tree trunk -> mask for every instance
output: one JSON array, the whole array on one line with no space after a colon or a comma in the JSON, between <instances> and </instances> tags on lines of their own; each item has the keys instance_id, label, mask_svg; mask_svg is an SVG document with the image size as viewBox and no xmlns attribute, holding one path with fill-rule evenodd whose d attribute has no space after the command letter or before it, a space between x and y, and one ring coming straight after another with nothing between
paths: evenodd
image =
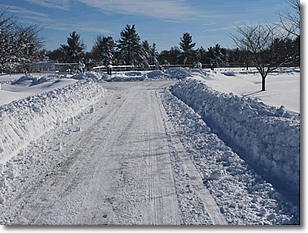
<instances>
[{"instance_id":1,"label":"tree trunk","mask_svg":"<svg viewBox=\"0 0 308 233\"><path fill-rule=\"evenodd\" d=\"M265 83L266 77L262 77L262 91L265 91Z\"/></svg>"}]
</instances>

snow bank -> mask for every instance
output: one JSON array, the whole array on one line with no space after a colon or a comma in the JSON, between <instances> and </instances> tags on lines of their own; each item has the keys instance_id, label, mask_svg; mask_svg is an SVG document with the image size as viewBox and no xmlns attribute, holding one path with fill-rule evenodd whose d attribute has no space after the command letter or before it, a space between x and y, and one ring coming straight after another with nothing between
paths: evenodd
<instances>
[{"instance_id":1,"label":"snow bank","mask_svg":"<svg viewBox=\"0 0 308 233\"><path fill-rule=\"evenodd\" d=\"M165 91L162 95L162 102L168 116L183 146L186 150L187 156L190 157L201 176L205 185L215 200L221 212L225 217L229 224L240 225L269 225L300 224L299 207L288 200L270 183L266 181L258 174L236 153L229 147L215 134L195 111L173 95L169 91ZM174 165L174 180L181 179L189 180L189 176L181 166L181 153L174 152L170 158ZM190 187L183 182L182 187L178 190L186 190ZM189 207L182 210L184 214ZM178 195L187 194L187 191L179 194ZM195 215L191 214L190 218Z\"/></svg>"},{"instance_id":2,"label":"snow bank","mask_svg":"<svg viewBox=\"0 0 308 233\"><path fill-rule=\"evenodd\" d=\"M6 105L0 106L0 163L3 163L8 160L24 146L34 139L43 134L57 124L78 113L83 108L96 102L104 93L104 89L96 83L88 80L82 80L73 84L44 93L32 96L12 102Z\"/></svg>"},{"instance_id":3,"label":"snow bank","mask_svg":"<svg viewBox=\"0 0 308 233\"><path fill-rule=\"evenodd\" d=\"M224 139L228 144L240 151L241 156L260 173L267 179L273 182L277 182L289 189L294 193L299 194L300 144L300 125L299 116L288 113L283 106L279 108L271 107L250 98L239 97L231 93L227 94L216 91L197 80L185 80L177 83L171 89L172 93L191 107L213 128L216 129L218 135Z\"/></svg>"},{"instance_id":4,"label":"snow bank","mask_svg":"<svg viewBox=\"0 0 308 233\"><path fill-rule=\"evenodd\" d=\"M88 80L92 81L90 80L97 82L97 81L101 81L103 79L108 75L106 74L95 72L84 72L86 73L82 73L72 76L71 78L79 80Z\"/></svg>"},{"instance_id":5,"label":"snow bank","mask_svg":"<svg viewBox=\"0 0 308 233\"><path fill-rule=\"evenodd\" d=\"M21 77L11 82L11 85L27 85L32 86L47 82L55 82L59 80L60 79L64 79L68 77L66 75L62 75L60 76L56 74L52 74L46 75L39 77L33 76L32 74L28 74L28 75L21 76Z\"/></svg>"},{"instance_id":6,"label":"snow bank","mask_svg":"<svg viewBox=\"0 0 308 233\"><path fill-rule=\"evenodd\" d=\"M120 81L135 81L156 80L161 80L180 79L192 76L190 75L191 71L187 68L172 68L165 71L165 72L160 70L148 71L139 71L117 72L113 72L111 76L106 75L108 74L103 73L103 79L107 81L117 82Z\"/></svg>"}]
</instances>

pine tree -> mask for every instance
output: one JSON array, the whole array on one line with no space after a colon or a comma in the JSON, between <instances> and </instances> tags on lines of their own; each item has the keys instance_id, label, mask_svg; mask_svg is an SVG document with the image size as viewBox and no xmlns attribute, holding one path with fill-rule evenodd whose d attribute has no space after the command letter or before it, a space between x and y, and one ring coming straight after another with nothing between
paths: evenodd
<instances>
[{"instance_id":1,"label":"pine tree","mask_svg":"<svg viewBox=\"0 0 308 233\"><path fill-rule=\"evenodd\" d=\"M61 44L61 48L64 53L66 58L65 57L66 62L70 62L71 63L80 61L84 54L85 47L84 43L80 40L80 35L73 31L67 39L67 43L68 45Z\"/></svg>"},{"instance_id":2,"label":"pine tree","mask_svg":"<svg viewBox=\"0 0 308 233\"><path fill-rule=\"evenodd\" d=\"M209 46L207 55L208 61L211 65L213 70L216 65L224 63L226 60L226 49L222 48L219 44L217 44L213 47L210 47Z\"/></svg>"},{"instance_id":3,"label":"pine tree","mask_svg":"<svg viewBox=\"0 0 308 233\"><path fill-rule=\"evenodd\" d=\"M203 64L209 63L207 61L207 53L205 49L201 46L198 50L197 48L196 55L196 59L202 63Z\"/></svg>"},{"instance_id":4,"label":"pine tree","mask_svg":"<svg viewBox=\"0 0 308 233\"><path fill-rule=\"evenodd\" d=\"M180 38L180 42L179 44L182 51L183 51L181 59L183 60L183 63L190 64L192 64L194 59L193 59L195 51L193 49L196 43L192 43L192 37L188 32L184 33L182 38Z\"/></svg>"},{"instance_id":5,"label":"pine tree","mask_svg":"<svg viewBox=\"0 0 308 233\"><path fill-rule=\"evenodd\" d=\"M158 53L156 46L156 45L154 42L151 48L151 60L150 64L155 65L159 65L158 59L157 59L159 54Z\"/></svg>"},{"instance_id":6,"label":"pine tree","mask_svg":"<svg viewBox=\"0 0 308 233\"><path fill-rule=\"evenodd\" d=\"M101 61L103 65L107 65L111 63L114 63L115 58L114 54L116 45L112 37L97 36L96 40L94 43L92 50L92 55L95 60L100 61Z\"/></svg>"},{"instance_id":7,"label":"pine tree","mask_svg":"<svg viewBox=\"0 0 308 233\"><path fill-rule=\"evenodd\" d=\"M132 64L137 65L141 63L142 61L142 48L140 42L140 37L136 31L135 26L126 25L125 29L122 30L120 34L120 38L117 45L118 50L120 53L122 59L125 64Z\"/></svg>"},{"instance_id":8,"label":"pine tree","mask_svg":"<svg viewBox=\"0 0 308 233\"><path fill-rule=\"evenodd\" d=\"M180 49L176 46L174 47L170 47L172 48L168 51L169 50L163 50L158 56L158 60L160 64L179 64L181 59L181 53Z\"/></svg>"}]
</instances>

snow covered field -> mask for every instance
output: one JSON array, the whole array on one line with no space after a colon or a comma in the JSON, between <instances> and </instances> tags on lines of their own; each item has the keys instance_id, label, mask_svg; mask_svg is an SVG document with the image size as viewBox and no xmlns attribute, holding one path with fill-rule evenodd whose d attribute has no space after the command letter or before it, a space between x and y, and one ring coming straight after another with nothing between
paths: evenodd
<instances>
[{"instance_id":1,"label":"snow covered field","mask_svg":"<svg viewBox=\"0 0 308 233\"><path fill-rule=\"evenodd\" d=\"M279 107L282 105L289 111L300 112L300 70L297 68L282 68L268 75L266 79L266 92L261 92L261 77L255 68L249 68L248 72L244 69L236 68L219 68L214 71L206 71L206 77L199 77L198 71L192 74L196 79L200 79L215 90L226 93L233 93L240 96L260 99L265 103L269 105Z\"/></svg>"},{"instance_id":2,"label":"snow covered field","mask_svg":"<svg viewBox=\"0 0 308 233\"><path fill-rule=\"evenodd\" d=\"M53 75L38 77L16 77L0 76L2 87L0 91L0 214L0 224L201 224L299 224L298 194L299 162L299 102L300 72L296 69L289 69L270 75L267 80L267 91L262 93L259 75L252 70L248 73L238 69L199 70L171 69L166 71L122 72L115 73L111 76L91 72L71 77ZM285 193L276 181L282 173L288 187L294 190L293 194ZM111 81L143 81L139 82L115 82ZM246 98L258 97L259 101ZM237 148L240 141L243 148Z\"/></svg>"},{"instance_id":3,"label":"snow covered field","mask_svg":"<svg viewBox=\"0 0 308 233\"><path fill-rule=\"evenodd\" d=\"M60 76L55 74L47 75L38 74L34 74L30 77L19 79L25 75L21 74L14 74L10 75L0 76L0 86L1 84L0 93L0 106L12 102L13 100L17 100L38 94L42 93L58 88L65 86L72 83L77 81L73 79L69 79L70 75ZM37 80L41 80L38 83ZM13 85L10 83L13 82Z\"/></svg>"}]
</instances>

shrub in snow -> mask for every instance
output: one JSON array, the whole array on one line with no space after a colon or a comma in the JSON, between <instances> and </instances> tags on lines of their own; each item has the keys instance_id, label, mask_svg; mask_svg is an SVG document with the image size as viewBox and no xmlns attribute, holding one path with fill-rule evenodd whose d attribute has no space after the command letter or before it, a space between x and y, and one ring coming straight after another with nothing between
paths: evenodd
<instances>
[{"instance_id":1,"label":"shrub in snow","mask_svg":"<svg viewBox=\"0 0 308 233\"><path fill-rule=\"evenodd\" d=\"M73 116L89 105L95 103L104 93L104 89L96 83L86 80L82 80L75 83L49 92L28 97L27 98L12 102L6 105L0 106L0 162L10 159L19 149L37 137L43 134L50 129L56 124Z\"/></svg>"},{"instance_id":2,"label":"shrub in snow","mask_svg":"<svg viewBox=\"0 0 308 233\"><path fill-rule=\"evenodd\" d=\"M171 89L172 93L194 109L198 113L214 128L216 128L217 133L223 137L225 141L242 151L242 156L260 172L265 177L273 181L279 181L289 189L299 194L299 174L300 142L300 124L299 117L291 114L285 111L284 107L277 108L268 106L262 103L252 99L239 97L232 94L223 94L208 87L204 84L195 80L185 80L177 83Z\"/></svg>"}]
</instances>

